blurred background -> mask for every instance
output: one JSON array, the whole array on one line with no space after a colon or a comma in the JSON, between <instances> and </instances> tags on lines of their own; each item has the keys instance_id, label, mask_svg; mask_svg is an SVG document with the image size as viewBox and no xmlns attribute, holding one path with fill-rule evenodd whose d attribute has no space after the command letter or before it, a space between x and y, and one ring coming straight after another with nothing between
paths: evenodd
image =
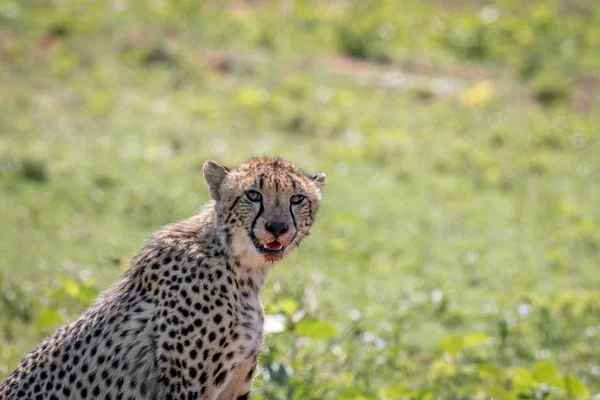
<instances>
[{"instance_id":1,"label":"blurred background","mask_svg":"<svg viewBox=\"0 0 600 400\"><path fill-rule=\"evenodd\" d=\"M207 158L233 166L254 155L282 156L310 172L325 171L329 179L319 219L305 245L273 270L264 289L267 333L254 399L575 399L600 398L600 113L600 3L592 0L519 1L515 0L346 1L342 0L254 1L0 0L0 381L45 336L83 311L105 286L118 280L151 233L168 223L194 215L210 197L200 169Z\"/></svg>"}]
</instances>

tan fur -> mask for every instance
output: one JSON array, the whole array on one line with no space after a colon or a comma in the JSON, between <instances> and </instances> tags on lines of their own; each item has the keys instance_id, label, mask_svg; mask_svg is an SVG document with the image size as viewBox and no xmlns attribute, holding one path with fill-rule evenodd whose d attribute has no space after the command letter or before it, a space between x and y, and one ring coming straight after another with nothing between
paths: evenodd
<instances>
[{"instance_id":1,"label":"tan fur","mask_svg":"<svg viewBox=\"0 0 600 400\"><path fill-rule=\"evenodd\" d=\"M106 290L87 312L49 337L28 355L0 388L0 399L79 399L83 398L122 399L196 399L214 400L248 399L262 341L263 314L259 296L266 272L273 264L295 248L308 234L318 208L325 179L324 174L308 176L291 164L279 159L255 158L234 169L225 168L213 161L205 163L204 172L213 199L201 213L187 220L170 225L154 235L149 244L140 251L122 280ZM260 194L261 202L252 201L247 193L253 190ZM290 204L290 198L295 195L305 196L301 204ZM273 222L286 229L273 230ZM281 247L277 252L269 246Z\"/></svg>"}]
</instances>

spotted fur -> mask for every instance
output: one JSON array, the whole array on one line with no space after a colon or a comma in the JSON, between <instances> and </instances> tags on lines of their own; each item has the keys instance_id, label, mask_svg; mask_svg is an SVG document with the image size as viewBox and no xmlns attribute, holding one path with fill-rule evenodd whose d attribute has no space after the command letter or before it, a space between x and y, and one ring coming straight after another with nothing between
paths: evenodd
<instances>
[{"instance_id":1,"label":"spotted fur","mask_svg":"<svg viewBox=\"0 0 600 400\"><path fill-rule=\"evenodd\" d=\"M140 251L122 279L104 292L88 311L50 336L28 355L0 388L0 399L166 399L243 400L249 398L262 340L263 311L258 297L265 275L273 264L296 247L308 234L317 212L325 179L325 174L308 176L291 164L279 159L255 158L234 169L225 168L213 161L205 162L204 173L213 199L201 213L184 221L170 225L154 235L147 246Z\"/></svg>"}]
</instances>

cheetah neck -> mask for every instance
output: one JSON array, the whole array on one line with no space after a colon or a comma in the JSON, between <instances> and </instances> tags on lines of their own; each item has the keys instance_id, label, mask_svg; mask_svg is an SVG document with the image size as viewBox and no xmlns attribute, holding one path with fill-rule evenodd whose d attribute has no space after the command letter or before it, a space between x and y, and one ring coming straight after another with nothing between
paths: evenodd
<instances>
[{"instance_id":1,"label":"cheetah neck","mask_svg":"<svg viewBox=\"0 0 600 400\"><path fill-rule=\"evenodd\" d=\"M273 264L255 265L244 257L234 251L234 247L231 243L226 227L218 222L217 213L214 204L209 203L204 209L199 216L205 220L210 220L213 228L205 232L205 236L202 241L206 244L215 243L219 243L219 254L223 254L226 259L226 265L233 270L238 281L249 289L252 293L259 294L264 284L268 272L271 268Z\"/></svg>"},{"instance_id":2,"label":"cheetah neck","mask_svg":"<svg viewBox=\"0 0 600 400\"><path fill-rule=\"evenodd\" d=\"M255 268L239 263L236 258L237 263L234 268L235 268L236 276L239 282L243 282L246 287L253 293L259 294L264 284L266 277L267 271L263 269L259 269Z\"/></svg>"}]
</instances>

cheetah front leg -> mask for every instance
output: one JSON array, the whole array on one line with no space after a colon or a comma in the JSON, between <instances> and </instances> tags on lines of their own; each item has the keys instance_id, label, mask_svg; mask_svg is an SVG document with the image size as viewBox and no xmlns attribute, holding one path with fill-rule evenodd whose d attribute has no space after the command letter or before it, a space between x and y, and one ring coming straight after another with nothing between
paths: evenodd
<instances>
[{"instance_id":1,"label":"cheetah front leg","mask_svg":"<svg viewBox=\"0 0 600 400\"><path fill-rule=\"evenodd\" d=\"M227 388L222 392L218 398L218 400L249 400L252 386L252 383L256 369L257 363L256 356L253 361L244 362L238 365L235 370L234 375Z\"/></svg>"}]
</instances>

